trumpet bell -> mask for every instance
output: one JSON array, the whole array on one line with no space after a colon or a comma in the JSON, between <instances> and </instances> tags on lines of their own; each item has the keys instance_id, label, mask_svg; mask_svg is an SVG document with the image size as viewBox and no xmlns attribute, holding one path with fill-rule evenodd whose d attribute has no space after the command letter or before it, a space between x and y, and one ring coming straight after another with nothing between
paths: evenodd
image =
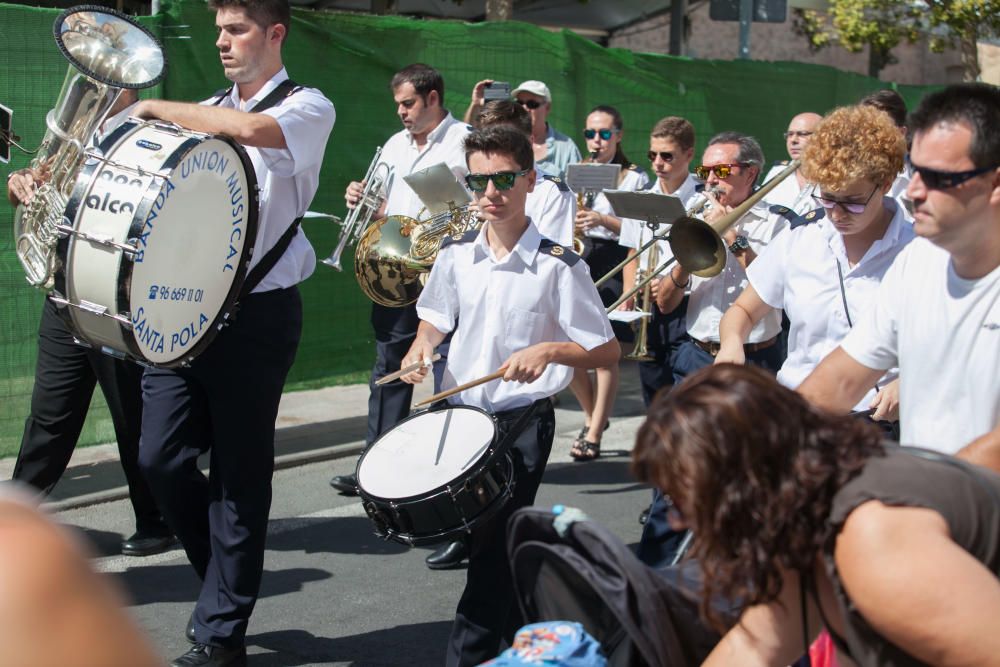
<instances>
[{"instance_id":1,"label":"trumpet bell","mask_svg":"<svg viewBox=\"0 0 1000 667\"><path fill-rule=\"evenodd\" d=\"M672 251L678 262L687 272L700 277L709 278L719 274L726 265L727 257L726 248L718 232L707 223L697 218L685 217L676 220L671 228L669 241Z\"/></svg>"},{"instance_id":2,"label":"trumpet bell","mask_svg":"<svg viewBox=\"0 0 1000 667\"><path fill-rule=\"evenodd\" d=\"M429 267L411 259L410 252L412 235L418 231L421 223L407 216L388 216L369 225L358 242L355 253L355 274L359 285L366 296L376 303L388 307L400 307L408 305L416 301L422 289Z\"/></svg>"}]
</instances>

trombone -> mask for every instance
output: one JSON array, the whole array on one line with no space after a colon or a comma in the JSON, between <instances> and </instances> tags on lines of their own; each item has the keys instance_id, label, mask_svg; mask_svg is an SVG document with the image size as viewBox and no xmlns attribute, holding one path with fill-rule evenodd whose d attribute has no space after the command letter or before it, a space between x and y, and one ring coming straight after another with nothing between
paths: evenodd
<instances>
[{"instance_id":1,"label":"trombone","mask_svg":"<svg viewBox=\"0 0 1000 667\"><path fill-rule=\"evenodd\" d=\"M691 216L685 216L675 221L667 234L656 235L634 255L603 277L602 282L637 257L647 246L651 246L659 239L667 240L674 256L662 263L646 275L614 303L605 310L610 313L648 284L676 261L689 273L696 276L709 278L719 274L725 266L727 250L721 236L781 182L796 171L801 162L794 159L786 168L761 187L731 212L710 224Z\"/></svg>"}]
</instances>

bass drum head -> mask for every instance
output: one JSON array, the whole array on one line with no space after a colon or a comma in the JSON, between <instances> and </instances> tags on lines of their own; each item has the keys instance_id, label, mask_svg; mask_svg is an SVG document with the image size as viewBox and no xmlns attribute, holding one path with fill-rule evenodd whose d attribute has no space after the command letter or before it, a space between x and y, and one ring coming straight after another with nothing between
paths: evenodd
<instances>
[{"instance_id":1,"label":"bass drum head","mask_svg":"<svg viewBox=\"0 0 1000 667\"><path fill-rule=\"evenodd\" d=\"M402 500L428 494L453 482L475 467L493 443L496 433L494 419L479 409L466 406L456 406L439 410L417 414L401 422L380 437L365 453L359 462L357 472L358 485L365 494L381 499Z\"/></svg>"},{"instance_id":2,"label":"bass drum head","mask_svg":"<svg viewBox=\"0 0 1000 667\"><path fill-rule=\"evenodd\" d=\"M211 342L230 312L244 281L256 237L258 220L257 184L252 165L243 148L227 137L206 134L202 140L185 142L162 168L171 172L154 197L135 239L138 249L128 281L128 296L133 327L130 346L143 359L155 365L171 366L189 362Z\"/></svg>"}]
</instances>

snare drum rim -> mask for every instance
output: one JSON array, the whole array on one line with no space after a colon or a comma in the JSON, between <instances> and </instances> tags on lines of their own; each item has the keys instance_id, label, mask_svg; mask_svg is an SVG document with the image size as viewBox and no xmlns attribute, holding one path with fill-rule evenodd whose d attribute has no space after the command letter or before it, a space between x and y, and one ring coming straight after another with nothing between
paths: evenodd
<instances>
[{"instance_id":1,"label":"snare drum rim","mask_svg":"<svg viewBox=\"0 0 1000 667\"><path fill-rule=\"evenodd\" d=\"M498 422L494 415L480 408L466 405L448 405L442 408L427 410L413 414L398 422L388 430L382 433L365 451L358 460L355 470L355 477L358 481L359 496L364 500L373 500L385 503L398 505L432 497L446 491L448 487L457 485L482 469L497 453L496 447L498 443L499 431ZM431 489L426 492L406 497L400 497L388 498L376 495L366 491L362 487L359 474L365 458L384 437L404 423L432 412L438 411L443 409L468 410L478 412L486 416L493 425L494 433L492 440L484 453L464 472L447 483Z\"/></svg>"}]
</instances>

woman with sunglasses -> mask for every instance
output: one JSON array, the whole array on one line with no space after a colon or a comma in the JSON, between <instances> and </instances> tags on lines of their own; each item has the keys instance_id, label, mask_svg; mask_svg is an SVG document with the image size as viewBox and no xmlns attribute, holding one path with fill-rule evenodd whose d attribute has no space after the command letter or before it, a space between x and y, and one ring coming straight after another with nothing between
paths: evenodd
<instances>
[{"instance_id":1,"label":"woman with sunglasses","mask_svg":"<svg viewBox=\"0 0 1000 667\"><path fill-rule=\"evenodd\" d=\"M756 322L773 309L784 309L790 322L787 357L776 378L787 387L796 388L826 355L838 345L862 313L874 302L880 281L899 252L915 237L912 226L898 203L887 195L903 163L905 142L887 115L870 107L854 106L836 109L819 124L803 154L802 172L807 180L816 184L818 208L793 221L747 269L749 284L720 322L720 350L715 362L745 363L744 341ZM878 382L854 408L876 420L895 421L898 404L898 384L894 368Z\"/></svg>"},{"instance_id":2,"label":"woman with sunglasses","mask_svg":"<svg viewBox=\"0 0 1000 667\"><path fill-rule=\"evenodd\" d=\"M678 527L690 527L696 536L691 551L702 571L701 609L703 618L723 630L725 625L710 605L715 600L738 600L743 610L738 620L702 665L786 666L795 661L824 626L847 665L903 667L997 664L1000 642L996 629L1000 608L1000 475L935 452L886 445L878 430L858 420L826 413L756 368L723 364L699 370L672 392L659 393L638 433L631 466L638 480L654 484L673 499L676 510L667 517Z\"/></svg>"},{"instance_id":3,"label":"woman with sunglasses","mask_svg":"<svg viewBox=\"0 0 1000 667\"><path fill-rule=\"evenodd\" d=\"M615 366L596 369L593 382L586 370L576 369L571 387L584 413L584 424L571 449L571 457L578 461L589 461L599 457L603 431L607 428L619 381L619 367ZM576 216L576 229L585 236L584 258L595 281L626 258L627 249L618 243L622 221L612 214L611 206L603 192L591 198L584 197ZM620 165L618 189L632 191L644 189L650 184L647 175L627 159L621 145L623 134L623 119L618 110L611 106L598 105L587 116L584 135L590 156L585 162L591 163ZM622 279L620 274L605 283L598 289L605 306L612 304L622 294ZM613 322L617 338L628 338L632 335L628 326Z\"/></svg>"}]
</instances>

